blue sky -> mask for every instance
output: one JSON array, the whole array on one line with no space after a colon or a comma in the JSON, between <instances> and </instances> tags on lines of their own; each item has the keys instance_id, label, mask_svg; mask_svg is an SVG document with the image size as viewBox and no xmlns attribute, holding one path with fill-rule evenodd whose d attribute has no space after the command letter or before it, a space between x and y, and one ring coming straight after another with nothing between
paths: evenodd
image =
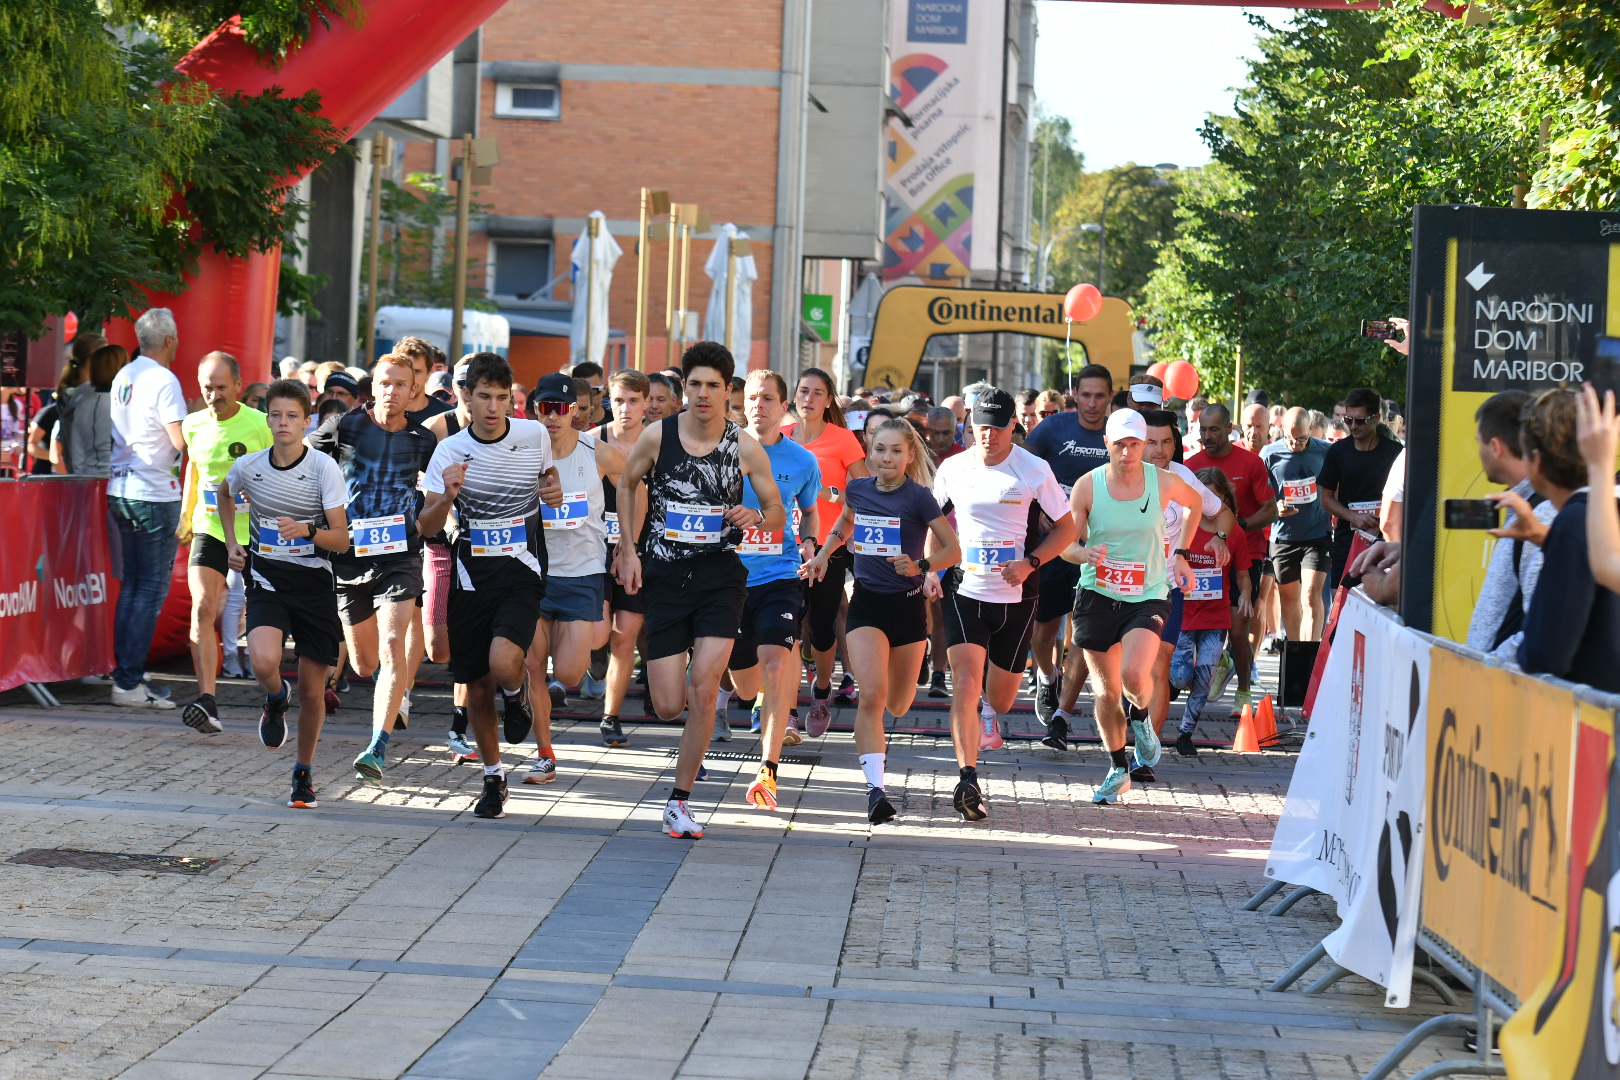
<instances>
[{"instance_id":1,"label":"blue sky","mask_svg":"<svg viewBox=\"0 0 1620 1080\"><path fill-rule=\"evenodd\" d=\"M1139 163L1173 162L1184 166L1206 164L1209 156L1197 133L1206 113L1231 111L1233 88L1245 81L1245 57L1253 54L1255 36L1241 9L1049 0L1040 0L1035 82L1037 98L1052 112L1069 117L1087 169L1093 171L1133 161ZM1286 12L1273 9L1262 12L1272 17L1286 17Z\"/></svg>"}]
</instances>

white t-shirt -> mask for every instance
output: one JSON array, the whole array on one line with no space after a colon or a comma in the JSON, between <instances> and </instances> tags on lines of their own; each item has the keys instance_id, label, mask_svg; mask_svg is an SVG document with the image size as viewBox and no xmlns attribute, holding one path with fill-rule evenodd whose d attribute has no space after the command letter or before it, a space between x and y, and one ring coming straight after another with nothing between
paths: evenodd
<instances>
[{"instance_id":1,"label":"white t-shirt","mask_svg":"<svg viewBox=\"0 0 1620 1080\"><path fill-rule=\"evenodd\" d=\"M1202 498L1202 516L1215 517L1224 507L1219 497L1200 481L1192 470L1180 462L1171 461L1164 469L1189 484ZM1165 534L1167 558L1177 547L1184 546L1180 543L1184 522L1192 513L1179 503L1171 502L1164 507ZM1197 522L1186 531L1190 534L1196 534Z\"/></svg>"},{"instance_id":2,"label":"white t-shirt","mask_svg":"<svg viewBox=\"0 0 1620 1080\"><path fill-rule=\"evenodd\" d=\"M153 502L179 502L183 493L175 470L182 454L171 443L165 424L182 422L186 415L186 405L178 378L167 368L143 354L117 372L111 387L111 417L114 437L110 463L109 496Z\"/></svg>"},{"instance_id":3,"label":"white t-shirt","mask_svg":"<svg viewBox=\"0 0 1620 1080\"><path fill-rule=\"evenodd\" d=\"M1403 448L1392 463L1386 480L1382 495L1384 501L1392 503L1403 503L1406 474L1405 464L1406 450Z\"/></svg>"},{"instance_id":4,"label":"white t-shirt","mask_svg":"<svg viewBox=\"0 0 1620 1080\"><path fill-rule=\"evenodd\" d=\"M1046 461L1015 445L1000 463L991 467L981 464L974 449L955 455L942 462L935 476L934 496L941 505L952 502L963 551L961 595L993 603L1016 603L1023 599L1024 588L1007 584L998 569L1002 564L1026 557L1031 503L1037 503L1045 514L1055 522L1071 511L1070 504Z\"/></svg>"}]
</instances>

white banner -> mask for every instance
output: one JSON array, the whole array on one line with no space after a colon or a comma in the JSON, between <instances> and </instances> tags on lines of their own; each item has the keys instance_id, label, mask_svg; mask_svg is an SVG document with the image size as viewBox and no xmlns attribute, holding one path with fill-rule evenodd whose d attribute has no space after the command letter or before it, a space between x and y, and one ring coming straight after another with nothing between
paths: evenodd
<instances>
[{"instance_id":1,"label":"white banner","mask_svg":"<svg viewBox=\"0 0 1620 1080\"><path fill-rule=\"evenodd\" d=\"M1425 793L1426 720L1429 680L1429 643L1360 595L1352 592L1342 612L1315 705L1309 734L1295 770L1268 861L1267 876L1315 888L1335 898L1343 924L1323 942L1335 962L1388 988L1386 1005L1405 1008L1409 995L1413 948L1419 921Z\"/></svg>"}]
</instances>

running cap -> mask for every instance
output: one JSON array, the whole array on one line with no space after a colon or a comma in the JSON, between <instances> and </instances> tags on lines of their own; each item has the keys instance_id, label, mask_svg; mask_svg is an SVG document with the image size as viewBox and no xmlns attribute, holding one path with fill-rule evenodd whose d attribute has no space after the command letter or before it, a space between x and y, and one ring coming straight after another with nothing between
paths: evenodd
<instances>
[{"instance_id":1,"label":"running cap","mask_svg":"<svg viewBox=\"0 0 1620 1080\"><path fill-rule=\"evenodd\" d=\"M346 371L329 373L324 383L323 391L328 392L335 389L342 390L355 397L359 396L359 385L355 378Z\"/></svg>"},{"instance_id":2,"label":"running cap","mask_svg":"<svg viewBox=\"0 0 1620 1080\"><path fill-rule=\"evenodd\" d=\"M1004 390L997 387L989 387L979 392L972 403L971 421L974 425L1005 429L1016 421L1016 406L1013 397Z\"/></svg>"},{"instance_id":3,"label":"running cap","mask_svg":"<svg viewBox=\"0 0 1620 1080\"><path fill-rule=\"evenodd\" d=\"M442 390L447 392L451 390L450 373L439 369L430 374L426 386L426 391L430 396Z\"/></svg>"},{"instance_id":4,"label":"running cap","mask_svg":"<svg viewBox=\"0 0 1620 1080\"><path fill-rule=\"evenodd\" d=\"M465 387L466 383L467 372L470 367L470 357L464 357L457 362L454 368L453 381L456 386Z\"/></svg>"},{"instance_id":5,"label":"running cap","mask_svg":"<svg viewBox=\"0 0 1620 1080\"><path fill-rule=\"evenodd\" d=\"M1150 403L1156 406L1162 406L1164 398L1164 392L1162 387L1149 383L1132 384L1129 388L1131 398L1136 401Z\"/></svg>"},{"instance_id":6,"label":"running cap","mask_svg":"<svg viewBox=\"0 0 1620 1080\"><path fill-rule=\"evenodd\" d=\"M557 401L574 404L577 398L573 378L559 372L543 376L537 383L531 397L534 401Z\"/></svg>"},{"instance_id":7,"label":"running cap","mask_svg":"<svg viewBox=\"0 0 1620 1080\"><path fill-rule=\"evenodd\" d=\"M1125 408L1114 411L1109 415L1105 427L1105 442L1112 443L1128 438L1134 438L1145 441L1147 434L1146 425L1140 413L1133 409Z\"/></svg>"}]
</instances>

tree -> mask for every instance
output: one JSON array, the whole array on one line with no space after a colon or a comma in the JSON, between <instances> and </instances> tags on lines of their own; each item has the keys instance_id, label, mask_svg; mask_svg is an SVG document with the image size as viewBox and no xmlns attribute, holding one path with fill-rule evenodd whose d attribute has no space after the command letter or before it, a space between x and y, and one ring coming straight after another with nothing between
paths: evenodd
<instances>
[{"instance_id":1,"label":"tree","mask_svg":"<svg viewBox=\"0 0 1620 1080\"><path fill-rule=\"evenodd\" d=\"M412 172L402 185L386 178L382 180L381 231L378 248L378 307L391 304L447 309L452 306L454 290L454 263L452 245L443 230L453 224L457 198L448 191L444 175ZM472 310L499 310L480 285L484 261L468 255L466 307ZM361 282L369 281L369 242L361 269ZM487 207L474 201L469 204L473 217L487 212ZM367 302L363 286L360 305Z\"/></svg>"}]
</instances>

